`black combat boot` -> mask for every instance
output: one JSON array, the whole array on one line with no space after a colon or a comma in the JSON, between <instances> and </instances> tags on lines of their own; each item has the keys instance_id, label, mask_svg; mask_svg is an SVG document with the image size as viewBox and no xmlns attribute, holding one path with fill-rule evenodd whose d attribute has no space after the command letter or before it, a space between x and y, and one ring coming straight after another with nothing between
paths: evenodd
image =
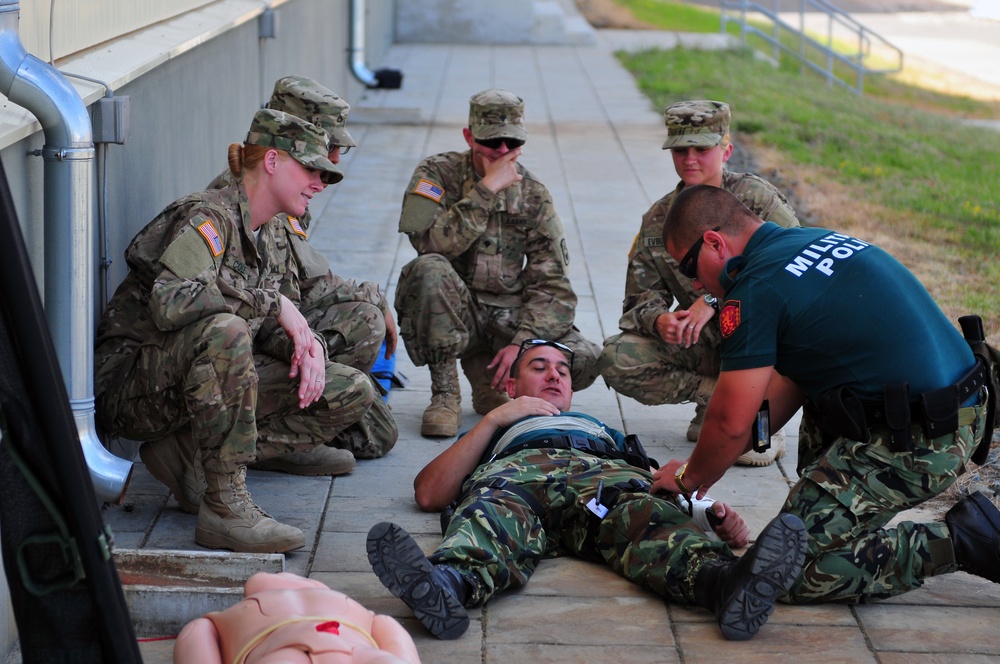
<instances>
[{"instance_id":1,"label":"black combat boot","mask_svg":"<svg viewBox=\"0 0 1000 664\"><path fill-rule=\"evenodd\" d=\"M725 639L739 641L748 640L758 632L773 612L776 598L791 586L800 573L804 562L806 547L806 536L804 526L799 518L790 514L780 514L762 530L755 543L741 558L725 561L710 562L699 571L695 584L695 604L714 612Z\"/></svg>"},{"instance_id":2,"label":"black combat boot","mask_svg":"<svg viewBox=\"0 0 1000 664\"><path fill-rule=\"evenodd\" d=\"M381 521L370 529L366 546L370 564L384 586L411 609L423 625L438 639L455 639L462 635L469 626L469 617L464 607L469 595L470 588L457 570L446 565L433 565L409 534L398 525Z\"/></svg>"},{"instance_id":3,"label":"black combat boot","mask_svg":"<svg viewBox=\"0 0 1000 664\"><path fill-rule=\"evenodd\" d=\"M957 502L947 513L945 519L954 548L955 560L961 570L1000 583L1000 510L982 493L978 491Z\"/></svg>"}]
</instances>

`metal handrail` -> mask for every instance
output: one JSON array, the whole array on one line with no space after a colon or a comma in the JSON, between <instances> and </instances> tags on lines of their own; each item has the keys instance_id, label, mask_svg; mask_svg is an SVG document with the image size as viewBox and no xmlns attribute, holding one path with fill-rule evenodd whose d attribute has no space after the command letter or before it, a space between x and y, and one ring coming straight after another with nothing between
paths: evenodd
<instances>
[{"instance_id":1,"label":"metal handrail","mask_svg":"<svg viewBox=\"0 0 1000 664\"><path fill-rule=\"evenodd\" d=\"M758 3L747 0L721 0L721 31L725 34L727 22L739 23L742 42L746 44L748 35L755 35L771 45L774 59L779 61L782 51L798 59L804 68L808 68L822 76L831 84L835 82L862 95L864 74L900 72L903 67L903 54L901 50L842 10L824 0L799 0L799 28L794 27L779 16L781 0L775 0L775 9L769 9ZM805 16L807 8L826 16L825 44L807 33ZM834 33L838 28L847 34L857 47L853 54L835 51ZM851 85L834 74L834 65L840 63L855 72L855 83ZM874 67L867 64L876 49L880 50L891 63L885 67ZM755 18L770 19L772 26L770 33L750 24L747 17L751 12ZM797 51L781 41L782 34L787 34L798 42ZM807 46L819 53L822 59L821 63L816 62L807 55ZM730 12L739 13L739 18L730 18Z\"/></svg>"}]
</instances>

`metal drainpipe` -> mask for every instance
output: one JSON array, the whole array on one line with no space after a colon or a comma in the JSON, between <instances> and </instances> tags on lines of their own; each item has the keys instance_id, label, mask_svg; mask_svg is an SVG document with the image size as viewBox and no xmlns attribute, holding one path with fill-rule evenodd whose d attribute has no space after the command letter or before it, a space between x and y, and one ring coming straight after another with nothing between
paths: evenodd
<instances>
[{"instance_id":1,"label":"metal drainpipe","mask_svg":"<svg viewBox=\"0 0 1000 664\"><path fill-rule=\"evenodd\" d=\"M55 68L27 53L19 39L19 1L0 0L0 92L35 115L44 129L45 143L42 151L44 162L45 311L53 341L61 366L84 454L99 500L121 503L132 469L132 463L110 453L96 435L93 375L95 260L96 237L92 206L94 149L91 121L83 102L70 84Z\"/></svg>"},{"instance_id":2,"label":"metal drainpipe","mask_svg":"<svg viewBox=\"0 0 1000 664\"><path fill-rule=\"evenodd\" d=\"M349 33L350 49L350 69L354 77L369 88L399 89L401 85L402 74L399 70L387 69L380 69L373 73L365 64L365 0L350 0L350 28Z\"/></svg>"}]
</instances>

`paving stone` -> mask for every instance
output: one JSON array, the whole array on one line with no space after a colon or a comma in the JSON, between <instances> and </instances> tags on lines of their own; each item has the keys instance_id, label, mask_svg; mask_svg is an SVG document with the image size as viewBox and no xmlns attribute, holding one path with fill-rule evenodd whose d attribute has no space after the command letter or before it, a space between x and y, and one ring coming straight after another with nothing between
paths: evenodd
<instances>
[{"instance_id":1,"label":"paving stone","mask_svg":"<svg viewBox=\"0 0 1000 664\"><path fill-rule=\"evenodd\" d=\"M860 631L854 627L784 625L767 623L750 642L735 642L725 640L716 624L711 623L678 624L675 628L685 664L716 664L720 662L739 662L743 664L772 664L776 661L797 662L821 662L825 664L860 664L877 662L875 656L870 652Z\"/></svg>"},{"instance_id":2,"label":"paving stone","mask_svg":"<svg viewBox=\"0 0 1000 664\"><path fill-rule=\"evenodd\" d=\"M856 607L856 611L862 627L877 651L974 654L1000 656L1000 608L976 608L970 607L894 605L875 604Z\"/></svg>"},{"instance_id":3,"label":"paving stone","mask_svg":"<svg viewBox=\"0 0 1000 664\"><path fill-rule=\"evenodd\" d=\"M492 599L486 610L487 643L536 643L582 645L641 644L653 647L672 646L673 640L666 611L661 599L653 596L639 597L579 597L567 602L566 598L537 596L514 592L507 592Z\"/></svg>"}]
</instances>

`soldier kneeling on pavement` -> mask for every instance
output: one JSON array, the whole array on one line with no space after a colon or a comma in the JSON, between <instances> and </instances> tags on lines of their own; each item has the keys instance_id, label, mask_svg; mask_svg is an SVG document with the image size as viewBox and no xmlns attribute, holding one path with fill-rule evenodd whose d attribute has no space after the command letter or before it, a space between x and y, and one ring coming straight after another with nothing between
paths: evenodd
<instances>
[{"instance_id":1,"label":"soldier kneeling on pavement","mask_svg":"<svg viewBox=\"0 0 1000 664\"><path fill-rule=\"evenodd\" d=\"M554 339L572 348L577 356L572 385L579 392L597 379L596 360L601 347L585 339L574 326L577 299L567 275L569 259L563 228L549 192L519 161L526 138L523 100L506 90L490 89L471 96L468 127L462 131L469 150L431 155L418 164L404 196L398 230L406 234L419 256L401 269L395 301L400 329L409 357L417 366L430 365L432 400L423 415L421 434L432 438L457 436L462 404L455 358L459 358L471 384L474 411L483 415L508 400L503 387L521 342L535 337Z\"/></svg>"},{"instance_id":2,"label":"soldier kneeling on pavement","mask_svg":"<svg viewBox=\"0 0 1000 664\"><path fill-rule=\"evenodd\" d=\"M184 510L198 514L194 541L202 546L249 552L285 552L305 546L301 530L278 522L254 503L246 486L246 464L301 453L310 455L309 474L343 473L343 451L324 446L337 434L343 410L365 411L376 397L371 385L360 371L351 385L331 384L333 370L322 335L315 334L295 305L279 291L281 275L262 260L275 240L268 223L277 214L303 215L308 199L343 176L328 158L328 135L320 128L296 116L265 108L255 114L244 144L231 144L228 158L236 180L229 187L192 194L169 205L134 238L125 252L130 271L107 306L97 332L95 355L96 412L99 426L105 434L146 441L140 452L152 475L168 486ZM286 334L262 339L256 335L267 318L275 319Z\"/></svg>"}]
</instances>

